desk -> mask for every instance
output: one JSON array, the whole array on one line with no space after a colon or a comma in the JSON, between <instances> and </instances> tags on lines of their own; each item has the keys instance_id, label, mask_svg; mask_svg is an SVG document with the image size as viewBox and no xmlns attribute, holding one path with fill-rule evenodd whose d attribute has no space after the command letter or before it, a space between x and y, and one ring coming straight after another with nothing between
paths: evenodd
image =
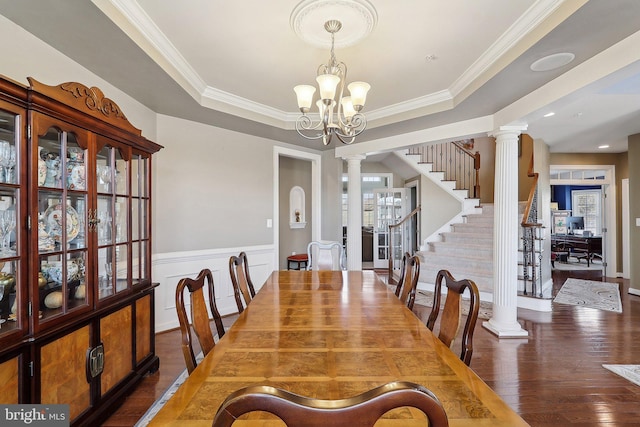
<instances>
[{"instance_id":1,"label":"desk","mask_svg":"<svg viewBox=\"0 0 640 427\"><path fill-rule=\"evenodd\" d=\"M566 248L570 248L570 252L579 258L586 258L587 264L588 266L595 255L602 256L602 236L593 236L587 237L579 235L557 235L552 235L551 240L552 248L561 246Z\"/></svg>"},{"instance_id":2,"label":"desk","mask_svg":"<svg viewBox=\"0 0 640 427\"><path fill-rule=\"evenodd\" d=\"M231 328L152 421L150 426L210 426L218 407L230 392L249 385L273 385L305 396L323 399L336 399L350 397L393 380L404 380L418 383L430 388L443 403L452 426L518 427L528 425L492 390L424 325L377 277L373 271L292 271L275 271ZM418 410L403 408L394 411L380 421L377 426L409 427L426 425L424 417ZM269 426L265 413L254 413L247 419L239 419L233 426Z\"/></svg>"}]
</instances>

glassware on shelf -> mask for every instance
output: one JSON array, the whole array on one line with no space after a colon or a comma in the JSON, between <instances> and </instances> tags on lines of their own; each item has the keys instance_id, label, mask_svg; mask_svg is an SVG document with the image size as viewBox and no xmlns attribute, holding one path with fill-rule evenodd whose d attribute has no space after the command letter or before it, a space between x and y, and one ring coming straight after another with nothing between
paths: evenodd
<instances>
[{"instance_id":1,"label":"glassware on shelf","mask_svg":"<svg viewBox=\"0 0 640 427\"><path fill-rule=\"evenodd\" d=\"M100 274L99 279L99 297L102 298L109 296L113 294L112 280L113 272L112 267L113 269L113 264L109 262L104 264L105 267L104 274Z\"/></svg>"},{"instance_id":2,"label":"glassware on shelf","mask_svg":"<svg viewBox=\"0 0 640 427\"><path fill-rule=\"evenodd\" d=\"M14 172L14 167L15 169L17 159L16 158L17 154L16 153L16 147L12 145L10 149L11 151L9 163L9 171L10 181L8 182L15 183L16 183Z\"/></svg>"},{"instance_id":3,"label":"glassware on shelf","mask_svg":"<svg viewBox=\"0 0 640 427\"><path fill-rule=\"evenodd\" d=\"M4 299L5 289L5 287L4 286L0 286L0 302ZM0 318L0 328L3 322L4 324L5 320L6 319ZM4 314L5 313L0 313L0 314Z\"/></svg>"},{"instance_id":4,"label":"glassware on shelf","mask_svg":"<svg viewBox=\"0 0 640 427\"><path fill-rule=\"evenodd\" d=\"M0 164L2 165L4 173L4 183L15 183L14 175L13 170L16 165L16 150L15 146L3 140L0 144Z\"/></svg>"},{"instance_id":5,"label":"glassware on shelf","mask_svg":"<svg viewBox=\"0 0 640 427\"><path fill-rule=\"evenodd\" d=\"M7 241L11 233L16 225L16 215L15 210L9 209L0 211L0 256L10 256L15 255L16 252L10 248Z\"/></svg>"},{"instance_id":6,"label":"glassware on shelf","mask_svg":"<svg viewBox=\"0 0 640 427\"><path fill-rule=\"evenodd\" d=\"M111 167L104 165L97 165L97 174L98 182L101 186L104 192L110 192L111 176Z\"/></svg>"},{"instance_id":7,"label":"glassware on shelf","mask_svg":"<svg viewBox=\"0 0 640 427\"><path fill-rule=\"evenodd\" d=\"M11 145L8 141L0 140L0 165L2 168L2 182L6 183L10 182L10 178L8 170L9 170L9 166L11 157Z\"/></svg>"}]
</instances>

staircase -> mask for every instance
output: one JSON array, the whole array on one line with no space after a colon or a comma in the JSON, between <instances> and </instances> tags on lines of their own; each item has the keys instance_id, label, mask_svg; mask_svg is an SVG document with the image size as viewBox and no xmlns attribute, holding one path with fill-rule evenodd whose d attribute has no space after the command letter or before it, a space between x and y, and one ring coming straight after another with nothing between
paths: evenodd
<instances>
[{"instance_id":1,"label":"staircase","mask_svg":"<svg viewBox=\"0 0 640 427\"><path fill-rule=\"evenodd\" d=\"M482 301L492 301L494 281L493 268L493 235L494 229L493 204L480 204L479 198L469 198L469 189L460 188L459 182L449 178L446 171L433 171L434 164L424 161L424 155L416 150L396 152L397 157L402 158L416 170L433 181L461 203L460 212L449 221L425 239L424 244L417 253L421 260L421 267L418 288L432 291L437 272L442 269L448 269L454 277L474 280L479 289ZM547 289L543 292L545 296L541 298L523 292L527 285L523 278L531 277L532 270L523 264L523 240L520 234L519 245L518 276L518 306L539 311L552 311ZM517 222L520 224L528 202L519 202ZM540 252L534 252L533 256L538 256Z\"/></svg>"},{"instance_id":2,"label":"staircase","mask_svg":"<svg viewBox=\"0 0 640 427\"><path fill-rule=\"evenodd\" d=\"M493 293L493 204L482 205L479 213L463 214L463 222L450 224L450 230L440 233L441 240L428 242L426 248L418 253L421 260L420 281L424 284L433 285L438 271L442 269L448 269L454 277L470 279L474 281L482 293Z\"/></svg>"}]
</instances>

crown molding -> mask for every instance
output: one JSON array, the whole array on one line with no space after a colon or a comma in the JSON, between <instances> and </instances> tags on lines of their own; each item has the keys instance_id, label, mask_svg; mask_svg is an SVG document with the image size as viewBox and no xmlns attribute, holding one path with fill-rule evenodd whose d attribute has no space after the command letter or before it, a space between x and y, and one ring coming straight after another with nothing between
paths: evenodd
<instances>
[{"instance_id":1,"label":"crown molding","mask_svg":"<svg viewBox=\"0 0 640 427\"><path fill-rule=\"evenodd\" d=\"M455 99L461 94L494 65L522 40L557 10L563 4L564 0L538 0L495 41L458 79L456 79L449 89Z\"/></svg>"},{"instance_id":2,"label":"crown molding","mask_svg":"<svg viewBox=\"0 0 640 427\"><path fill-rule=\"evenodd\" d=\"M284 129L294 129L298 113L287 112L229 93L208 85L206 83L160 30L135 0L90 0L120 28L191 96L202 106ZM476 61L448 88L443 90L381 108L367 113L367 120L383 123L392 122L396 119L404 119L452 108L463 99L460 95L469 90L494 65L534 29L557 10L565 2L561 0L538 0Z\"/></svg>"}]
</instances>

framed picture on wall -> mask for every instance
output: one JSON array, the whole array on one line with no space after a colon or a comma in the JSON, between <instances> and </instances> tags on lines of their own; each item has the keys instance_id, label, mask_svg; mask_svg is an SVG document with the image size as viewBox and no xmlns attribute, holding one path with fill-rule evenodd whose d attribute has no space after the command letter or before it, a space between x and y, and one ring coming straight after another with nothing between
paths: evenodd
<instances>
[{"instance_id":1,"label":"framed picture on wall","mask_svg":"<svg viewBox=\"0 0 640 427\"><path fill-rule=\"evenodd\" d=\"M553 211L552 214L553 223L552 232L554 234L567 234L568 230L567 225L567 219L570 215L572 211L566 210L558 211Z\"/></svg>"}]
</instances>

